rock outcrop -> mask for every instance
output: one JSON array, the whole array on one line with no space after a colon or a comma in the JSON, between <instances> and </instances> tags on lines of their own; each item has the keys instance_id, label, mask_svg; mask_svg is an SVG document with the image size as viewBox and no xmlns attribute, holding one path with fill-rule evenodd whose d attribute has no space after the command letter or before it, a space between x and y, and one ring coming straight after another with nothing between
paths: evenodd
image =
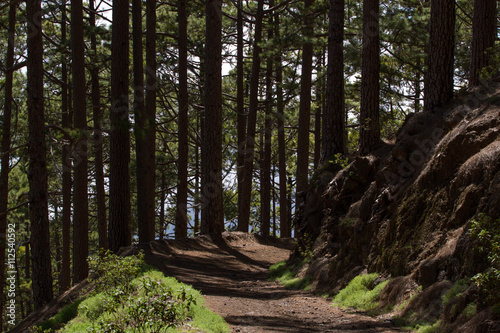
<instances>
[{"instance_id":1,"label":"rock outcrop","mask_svg":"<svg viewBox=\"0 0 500 333\"><path fill-rule=\"evenodd\" d=\"M435 113L418 113L408 117L392 143L384 143L373 155L354 158L348 166L335 174L318 171L308 192L304 194L305 202L297 215L299 246L307 246L306 237L315 241L312 248L313 257L307 272L313 278L315 289L336 292L362 271L377 272L389 277L406 277L405 284L430 288L438 283L445 284L470 277L483 270L486 264L485 258L474 251L468 228L471 220L481 212L495 219L500 218L500 91L497 83L493 82L468 93L447 108Z\"/></svg>"}]
</instances>

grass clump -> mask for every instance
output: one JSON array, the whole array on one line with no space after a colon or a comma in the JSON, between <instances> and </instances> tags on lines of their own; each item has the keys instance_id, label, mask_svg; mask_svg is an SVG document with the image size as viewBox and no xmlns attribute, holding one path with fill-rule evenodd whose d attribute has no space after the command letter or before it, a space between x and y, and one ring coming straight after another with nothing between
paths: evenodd
<instances>
[{"instance_id":1,"label":"grass clump","mask_svg":"<svg viewBox=\"0 0 500 333\"><path fill-rule=\"evenodd\" d=\"M376 309L379 304L379 297L382 290L389 281L389 279L376 285L374 285L379 276L376 272L371 274L360 275L356 277L343 289L334 297L333 301L334 305L349 308L354 308L363 311L371 311Z\"/></svg>"},{"instance_id":2,"label":"grass clump","mask_svg":"<svg viewBox=\"0 0 500 333\"><path fill-rule=\"evenodd\" d=\"M286 261L282 261L275 264L270 267L269 272L269 279L272 281L279 281L285 288L290 289L298 290L299 289L310 290L310 283L311 279L308 275L302 278L297 277L297 272L298 268L302 266L302 263L297 265L287 265Z\"/></svg>"},{"instance_id":3,"label":"grass clump","mask_svg":"<svg viewBox=\"0 0 500 333\"><path fill-rule=\"evenodd\" d=\"M45 332L43 331L48 331L56 329L62 326L71 320L76 317L80 303L84 301L84 299L81 299L65 306L59 313L45 321L41 323L38 327L38 331Z\"/></svg>"},{"instance_id":4,"label":"grass clump","mask_svg":"<svg viewBox=\"0 0 500 333\"><path fill-rule=\"evenodd\" d=\"M442 296L443 305L445 305L449 304L452 300L461 295L462 295L462 293L466 291L469 286L469 281L465 279L461 279L457 281L456 281L454 285Z\"/></svg>"}]
</instances>

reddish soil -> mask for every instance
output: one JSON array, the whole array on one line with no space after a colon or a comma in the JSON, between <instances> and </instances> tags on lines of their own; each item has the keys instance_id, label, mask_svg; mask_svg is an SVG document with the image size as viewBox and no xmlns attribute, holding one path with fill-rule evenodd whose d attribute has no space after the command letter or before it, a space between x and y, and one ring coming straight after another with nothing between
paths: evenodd
<instances>
[{"instance_id":1,"label":"reddish soil","mask_svg":"<svg viewBox=\"0 0 500 333\"><path fill-rule=\"evenodd\" d=\"M289 241L278 241L265 239L242 233L224 233L224 243L216 245L207 238L202 237L180 241L152 242L146 250L146 261L162 270L165 274L176 277L180 281L191 285L202 292L210 309L224 317L234 332L402 332L387 321L379 320L362 314L352 313L331 306L331 300L316 296L310 292L284 289L279 283L267 281L268 268L274 263L288 259L293 244Z\"/></svg>"}]
</instances>

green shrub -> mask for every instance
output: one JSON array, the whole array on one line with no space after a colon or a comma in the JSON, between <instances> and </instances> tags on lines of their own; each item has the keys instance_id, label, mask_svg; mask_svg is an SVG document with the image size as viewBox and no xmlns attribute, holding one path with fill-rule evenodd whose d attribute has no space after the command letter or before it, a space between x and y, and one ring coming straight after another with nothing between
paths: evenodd
<instances>
[{"instance_id":1,"label":"green shrub","mask_svg":"<svg viewBox=\"0 0 500 333\"><path fill-rule=\"evenodd\" d=\"M160 271L148 271L140 277L128 282L129 293L125 293L123 289L105 290L88 298L79 305L79 316L72 320L61 332L97 332L101 333L112 332L177 332L176 328L183 325L196 327L207 332L222 333L230 331L223 318L213 313L205 307L204 299L199 292L171 277L165 277Z\"/></svg>"},{"instance_id":2,"label":"green shrub","mask_svg":"<svg viewBox=\"0 0 500 333\"><path fill-rule=\"evenodd\" d=\"M443 305L446 305L455 298L460 296L469 286L470 282L468 280L464 279L460 279L442 296Z\"/></svg>"},{"instance_id":3,"label":"green shrub","mask_svg":"<svg viewBox=\"0 0 500 333\"><path fill-rule=\"evenodd\" d=\"M108 250L109 251L102 251L96 256L88 257L89 271L89 280L94 286L94 292L97 293L109 290L119 289L125 292L129 291L131 281L140 275L143 264L144 254L141 252L137 255L122 257L115 254Z\"/></svg>"},{"instance_id":4,"label":"green shrub","mask_svg":"<svg viewBox=\"0 0 500 333\"><path fill-rule=\"evenodd\" d=\"M379 303L379 297L382 290L389 281L387 280L374 286L373 285L379 276L377 273L356 276L351 282L334 297L333 303L338 306L354 308L363 311L368 311L376 309Z\"/></svg>"},{"instance_id":5,"label":"green shrub","mask_svg":"<svg viewBox=\"0 0 500 333\"><path fill-rule=\"evenodd\" d=\"M490 265L485 271L474 276L472 280L476 284L488 303L492 304L496 304L500 303L500 293L497 292L500 290L500 219L494 220L490 217L484 214L479 214L478 217L471 222L471 237L479 242L476 247L477 251L486 254Z\"/></svg>"}]
</instances>

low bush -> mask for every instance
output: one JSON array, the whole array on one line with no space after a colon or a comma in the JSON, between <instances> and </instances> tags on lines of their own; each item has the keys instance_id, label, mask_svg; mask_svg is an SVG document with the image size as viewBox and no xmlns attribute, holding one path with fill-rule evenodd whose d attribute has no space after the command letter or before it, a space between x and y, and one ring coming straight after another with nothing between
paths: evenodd
<instances>
[{"instance_id":1,"label":"low bush","mask_svg":"<svg viewBox=\"0 0 500 333\"><path fill-rule=\"evenodd\" d=\"M204 299L199 292L171 277L166 277L160 272L156 270L150 270L140 273L143 266L143 254L136 256L122 258L108 253L89 260L92 273L92 280L96 286L95 290L90 297L72 304L71 308L77 308L77 316L58 331L67 333L96 332L103 333L120 332L143 332L154 333L177 332L179 327L183 329L217 333L229 332L229 328L223 319L206 308ZM38 332L43 332L50 327L39 327ZM107 270L97 268L102 264Z\"/></svg>"}]
</instances>

